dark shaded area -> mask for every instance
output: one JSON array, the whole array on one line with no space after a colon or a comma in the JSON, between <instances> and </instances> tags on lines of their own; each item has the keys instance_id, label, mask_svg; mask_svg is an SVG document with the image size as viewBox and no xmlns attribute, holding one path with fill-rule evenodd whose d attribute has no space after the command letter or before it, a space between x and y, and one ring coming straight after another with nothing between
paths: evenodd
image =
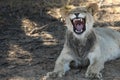
<instances>
[{"instance_id":1,"label":"dark shaded area","mask_svg":"<svg viewBox=\"0 0 120 80\"><path fill-rule=\"evenodd\" d=\"M13 1L15 0L7 2L9 0L3 0L5 1L0 1L1 5L0 3L0 79L2 80L11 78L9 77L20 76L24 76L20 74L22 73L21 72L27 71L27 66L29 70L30 69L36 65L41 66L41 68L44 68L45 66L41 64L46 64L47 60L45 61L44 61L46 58L51 60L55 59L53 58L42 56L44 51L44 55L49 52L47 52L45 53L46 50L48 50L48 48L53 48L59 44L47 46L43 44L44 40L40 37L34 37L26 35L27 31L29 34L29 30L24 31L24 29L22 21L24 18L30 20L31 22L35 22L38 26L33 26L31 30L37 27L40 27L53 22L58 22L56 23L60 25L58 26L50 25L52 24L45 26L48 27L43 30L46 31L52 35L56 40L57 38L56 36L62 35L60 34L56 34L50 32L61 30L66 28L62 27L63 25L60 21L53 17L47 14L48 9L48 5L47 8L42 1L35 1L31 0L25 1ZM31 74L27 76L27 75L24 77L31 77L32 74L35 75L37 70L34 71ZM52 51L49 55L53 54L53 52ZM18 52L17 50L14 52L15 49L18 49ZM29 27L29 22L28 24L28 29ZM37 32L40 34L41 34L41 32ZM53 41L51 40L47 39L49 40L47 41ZM23 51L23 52L20 50L21 48ZM13 56L9 56L13 54ZM34 69L35 68L31 69L34 70ZM13 49L13 53L12 51ZM40 51L41 49L42 51ZM54 52L56 52L55 50ZM40 5L41 4L43 5ZM59 27L61 28L58 28ZM39 52L36 52L37 51Z\"/></svg>"}]
</instances>

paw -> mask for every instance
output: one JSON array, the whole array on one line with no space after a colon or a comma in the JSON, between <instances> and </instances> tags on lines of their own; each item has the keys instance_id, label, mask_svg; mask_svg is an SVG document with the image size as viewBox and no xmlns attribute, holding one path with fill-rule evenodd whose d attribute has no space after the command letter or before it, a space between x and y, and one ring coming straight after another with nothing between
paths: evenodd
<instances>
[{"instance_id":1,"label":"paw","mask_svg":"<svg viewBox=\"0 0 120 80\"><path fill-rule=\"evenodd\" d=\"M98 72L99 73L92 72L88 71L90 72L86 72L85 77L86 77L90 79L95 79L104 80L102 78L102 74Z\"/></svg>"},{"instance_id":2,"label":"paw","mask_svg":"<svg viewBox=\"0 0 120 80\"><path fill-rule=\"evenodd\" d=\"M62 72L48 72L47 75L47 77L54 78L61 77L66 73Z\"/></svg>"}]
</instances>

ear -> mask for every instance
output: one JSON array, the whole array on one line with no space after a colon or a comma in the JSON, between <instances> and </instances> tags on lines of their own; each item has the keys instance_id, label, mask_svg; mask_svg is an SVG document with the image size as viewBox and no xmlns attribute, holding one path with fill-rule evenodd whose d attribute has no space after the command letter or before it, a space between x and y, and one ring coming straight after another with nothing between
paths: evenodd
<instances>
[{"instance_id":1,"label":"ear","mask_svg":"<svg viewBox=\"0 0 120 80\"><path fill-rule=\"evenodd\" d=\"M87 10L93 15L98 11L98 7L97 3L91 3L87 6Z\"/></svg>"},{"instance_id":2,"label":"ear","mask_svg":"<svg viewBox=\"0 0 120 80\"><path fill-rule=\"evenodd\" d=\"M62 17L64 17L68 15L70 11L74 9L76 7L72 5L68 5L66 6L65 6L60 9L60 13Z\"/></svg>"}]
</instances>

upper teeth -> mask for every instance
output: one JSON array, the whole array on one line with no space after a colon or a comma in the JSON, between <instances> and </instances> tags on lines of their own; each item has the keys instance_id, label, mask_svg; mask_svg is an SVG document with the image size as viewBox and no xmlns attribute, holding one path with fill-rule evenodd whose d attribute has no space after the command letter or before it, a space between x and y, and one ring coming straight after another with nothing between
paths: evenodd
<instances>
[{"instance_id":1,"label":"upper teeth","mask_svg":"<svg viewBox=\"0 0 120 80\"><path fill-rule=\"evenodd\" d=\"M83 21L83 19L79 19L82 21Z\"/></svg>"},{"instance_id":2,"label":"upper teeth","mask_svg":"<svg viewBox=\"0 0 120 80\"><path fill-rule=\"evenodd\" d=\"M81 19L74 19L73 22L75 22L77 20L83 21L82 17Z\"/></svg>"}]
</instances>

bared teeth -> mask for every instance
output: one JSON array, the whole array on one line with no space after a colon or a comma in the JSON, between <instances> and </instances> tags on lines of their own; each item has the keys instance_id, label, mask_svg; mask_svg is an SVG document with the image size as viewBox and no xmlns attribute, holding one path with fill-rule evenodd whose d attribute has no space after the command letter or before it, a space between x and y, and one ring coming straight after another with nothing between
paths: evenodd
<instances>
[{"instance_id":1,"label":"bared teeth","mask_svg":"<svg viewBox=\"0 0 120 80\"><path fill-rule=\"evenodd\" d=\"M84 29L81 29L81 33L83 30Z\"/></svg>"},{"instance_id":2,"label":"bared teeth","mask_svg":"<svg viewBox=\"0 0 120 80\"><path fill-rule=\"evenodd\" d=\"M74 19L73 22L75 22L79 20L80 19Z\"/></svg>"},{"instance_id":3,"label":"bared teeth","mask_svg":"<svg viewBox=\"0 0 120 80\"><path fill-rule=\"evenodd\" d=\"M83 31L83 29L79 30L81 31L76 30L74 30L78 33Z\"/></svg>"},{"instance_id":4,"label":"bared teeth","mask_svg":"<svg viewBox=\"0 0 120 80\"><path fill-rule=\"evenodd\" d=\"M76 19L74 19L73 21L75 24Z\"/></svg>"},{"instance_id":5,"label":"bared teeth","mask_svg":"<svg viewBox=\"0 0 120 80\"><path fill-rule=\"evenodd\" d=\"M76 21L80 21L83 22L83 19L81 18L77 19L75 19L73 20L74 24Z\"/></svg>"},{"instance_id":6,"label":"bared teeth","mask_svg":"<svg viewBox=\"0 0 120 80\"><path fill-rule=\"evenodd\" d=\"M79 19L82 21L83 21L83 19Z\"/></svg>"}]
</instances>

